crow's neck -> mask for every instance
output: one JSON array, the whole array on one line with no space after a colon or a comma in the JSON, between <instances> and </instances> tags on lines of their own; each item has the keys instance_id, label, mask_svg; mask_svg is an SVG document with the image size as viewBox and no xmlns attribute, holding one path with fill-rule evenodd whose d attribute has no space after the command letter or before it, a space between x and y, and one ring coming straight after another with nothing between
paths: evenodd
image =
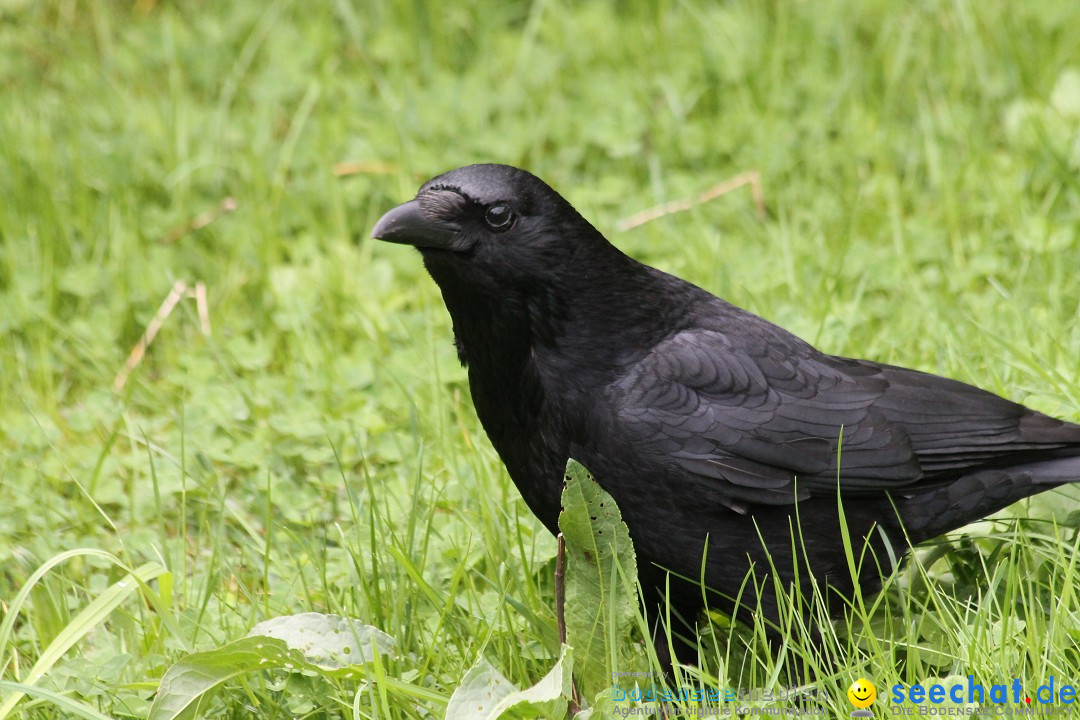
<instances>
[{"instance_id":1,"label":"crow's neck","mask_svg":"<svg viewBox=\"0 0 1080 720\"><path fill-rule=\"evenodd\" d=\"M530 315L527 302L523 297L509 294L498 298L466 289L442 287L443 298L453 321L454 337L460 362L470 369L470 374L477 374L497 383L518 382L523 368L531 355L532 341L529 319Z\"/></svg>"},{"instance_id":2,"label":"crow's neck","mask_svg":"<svg viewBox=\"0 0 1080 720\"><path fill-rule=\"evenodd\" d=\"M606 243L594 252L602 257L577 258L571 270L554 269L538 281L525 286L495 288L473 283L456 283L436 276L452 319L460 360L486 382L515 385L526 382L530 369L557 380L561 387L584 389L608 383L622 367L639 360L640 356L685 319L682 288L671 284L681 282L633 260Z\"/></svg>"},{"instance_id":3,"label":"crow's neck","mask_svg":"<svg viewBox=\"0 0 1080 720\"><path fill-rule=\"evenodd\" d=\"M611 382L627 364L632 363L663 337L665 322L671 330L685 313L665 284L674 279L634 262L609 245L600 258L577 258L567 270L549 269L540 280L519 286L489 283L483 278L461 278L461 266L445 264L446 258L425 256L426 265L439 286L452 319L460 361L468 366L471 395L480 421L530 508L554 534L557 530L562 472L594 392Z\"/></svg>"}]
</instances>

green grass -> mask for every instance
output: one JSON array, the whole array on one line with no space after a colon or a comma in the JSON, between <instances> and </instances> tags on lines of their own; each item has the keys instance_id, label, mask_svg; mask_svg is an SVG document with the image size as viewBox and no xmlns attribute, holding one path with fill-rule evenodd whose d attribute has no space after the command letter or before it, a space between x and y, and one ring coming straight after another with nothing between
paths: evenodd
<instances>
[{"instance_id":1,"label":"green grass","mask_svg":"<svg viewBox=\"0 0 1080 720\"><path fill-rule=\"evenodd\" d=\"M265 617L310 610L355 616L394 635L401 649L364 682L268 674L230 685L207 712L221 717L433 717L481 654L519 687L537 681L557 657L552 582L554 543L523 505L474 416L441 301L414 252L366 240L375 218L436 172L481 160L523 165L551 182L619 246L789 328L828 351L912 366L966 380L1060 417L1080 421L1080 9L1076 2L661 2L630 9L609 2L325 3L98 2L2 0L0 4L0 523L0 613L29 590L0 651L0 682L27 684L29 671L61 634L85 631L18 707L24 717L67 717L45 690L114 717L144 717L160 675L183 654L234 641ZM817 648L791 647L795 659L824 650L836 663L822 679L840 713L851 710L841 692L859 675L886 686L954 674L992 682L1080 681L1077 491L1073 488L1022 502L1004 520L966 528L941 558L933 546ZM724 687L777 687L784 679L775 660L742 649L747 636L716 627L703 676ZM760 171L769 215L760 220L745 189L624 234L617 221L659 202L690 196L748 169ZM182 300L121 392L111 388L130 351L177 280L207 286L212 335L202 335L193 300ZM88 628L81 613L133 569L154 561L168 570ZM229 196L237 209L190 233L182 230ZM36 569L78 547L106 552L73 555L29 587ZM341 162L357 163L361 172L334 174Z\"/></svg>"}]
</instances>

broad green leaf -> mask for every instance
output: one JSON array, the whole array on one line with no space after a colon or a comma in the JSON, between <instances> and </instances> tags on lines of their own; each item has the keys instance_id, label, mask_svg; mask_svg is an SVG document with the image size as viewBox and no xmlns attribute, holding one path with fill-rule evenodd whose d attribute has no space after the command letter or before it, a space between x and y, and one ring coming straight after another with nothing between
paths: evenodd
<instances>
[{"instance_id":1,"label":"broad green leaf","mask_svg":"<svg viewBox=\"0 0 1080 720\"><path fill-rule=\"evenodd\" d=\"M272 619L256 625L249 636L212 650L190 654L173 665L162 679L147 720L175 720L192 717L209 693L230 679L259 670L279 668L289 671L348 677L360 671L359 666L373 658L374 652L385 653L393 649L395 640L380 630L353 619L316 613L302 613Z\"/></svg>"},{"instance_id":2,"label":"broad green leaf","mask_svg":"<svg viewBox=\"0 0 1080 720\"><path fill-rule=\"evenodd\" d=\"M392 652L396 644L394 638L379 629L350 618L340 616L309 612L269 619L256 625L248 636L263 636L284 640L291 649L299 650L308 662L325 669L335 670L368 662L373 658L375 652L386 654Z\"/></svg>"},{"instance_id":3,"label":"broad green leaf","mask_svg":"<svg viewBox=\"0 0 1080 720\"><path fill-rule=\"evenodd\" d=\"M148 720L171 720L194 717L196 711L209 692L228 680L256 670L283 667L287 664L291 653L284 641L260 637L248 637L212 650L190 654L173 665L163 677L148 716Z\"/></svg>"},{"instance_id":4,"label":"broad green leaf","mask_svg":"<svg viewBox=\"0 0 1080 720\"><path fill-rule=\"evenodd\" d=\"M612 673L623 652L622 642L637 617L636 574L636 557L627 528L612 497L599 486L585 468L573 459L567 464L559 526L564 536L566 549L565 614L568 644L572 646L578 659L578 677L586 697L591 697L611 686Z\"/></svg>"},{"instance_id":5,"label":"broad green leaf","mask_svg":"<svg viewBox=\"0 0 1080 720\"><path fill-rule=\"evenodd\" d=\"M519 690L482 656L463 678L461 684L450 698L445 716L446 720L495 720L513 709L516 717L552 718L566 715L567 700L571 694L572 655L571 648L564 645L559 659L553 667L543 678L530 688Z\"/></svg>"},{"instance_id":6,"label":"broad green leaf","mask_svg":"<svg viewBox=\"0 0 1080 720\"><path fill-rule=\"evenodd\" d=\"M450 698L445 716L446 720L478 720L497 717L496 711L502 700L517 692L516 687L482 656L466 673L459 686Z\"/></svg>"}]
</instances>

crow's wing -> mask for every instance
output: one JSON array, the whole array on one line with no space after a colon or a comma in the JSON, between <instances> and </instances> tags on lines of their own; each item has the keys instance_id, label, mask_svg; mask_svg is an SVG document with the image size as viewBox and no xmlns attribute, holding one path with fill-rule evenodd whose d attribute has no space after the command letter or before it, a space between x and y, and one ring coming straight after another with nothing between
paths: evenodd
<instances>
[{"instance_id":1,"label":"crow's wing","mask_svg":"<svg viewBox=\"0 0 1080 720\"><path fill-rule=\"evenodd\" d=\"M990 465L1013 452L1072 444L1080 439L1075 428L962 382L907 369L823 355L793 337L738 335L735 343L727 333L689 329L666 339L604 390L609 423L640 453L709 482L734 509L745 509L745 503L784 504L813 495L836 492L838 477L845 494L938 485L955 479L971 468Z\"/></svg>"}]
</instances>

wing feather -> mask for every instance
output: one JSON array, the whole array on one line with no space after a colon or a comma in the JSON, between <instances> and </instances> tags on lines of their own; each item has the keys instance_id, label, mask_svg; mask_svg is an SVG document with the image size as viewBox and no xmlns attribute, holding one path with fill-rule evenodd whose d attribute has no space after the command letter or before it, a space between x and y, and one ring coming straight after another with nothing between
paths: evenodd
<instances>
[{"instance_id":1,"label":"wing feather","mask_svg":"<svg viewBox=\"0 0 1080 720\"><path fill-rule=\"evenodd\" d=\"M622 436L631 440L637 451L709 484L741 512L747 504L785 504L810 495L836 492L837 481L846 492L877 492L901 488L927 488L950 482L971 469L988 467L1014 453L1080 443L1076 429L965 383L902 368L821 354L795 338L773 337L697 329L678 333L666 339L604 390L606 403Z\"/></svg>"}]
</instances>

